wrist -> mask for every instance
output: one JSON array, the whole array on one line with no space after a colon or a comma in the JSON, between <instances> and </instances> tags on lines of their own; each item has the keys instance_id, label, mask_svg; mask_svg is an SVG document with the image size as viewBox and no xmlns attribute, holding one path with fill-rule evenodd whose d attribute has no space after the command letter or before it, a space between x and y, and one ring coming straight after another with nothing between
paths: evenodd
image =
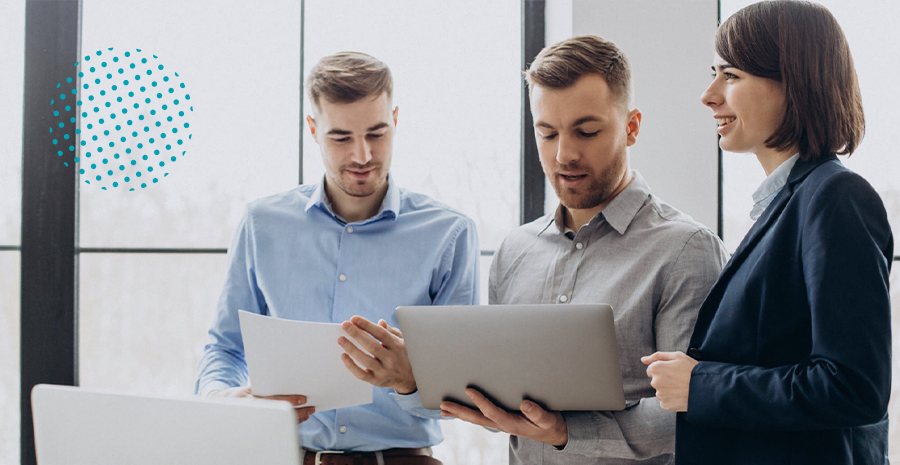
<instances>
[{"instance_id":1,"label":"wrist","mask_svg":"<svg viewBox=\"0 0 900 465\"><path fill-rule=\"evenodd\" d=\"M403 395L407 395L415 393L417 390L417 384L414 382L410 383L407 383L400 386L394 387L394 389L398 394Z\"/></svg>"},{"instance_id":2,"label":"wrist","mask_svg":"<svg viewBox=\"0 0 900 465\"><path fill-rule=\"evenodd\" d=\"M561 417L559 432L556 437L551 443L554 446L560 449L564 448L568 442L568 434L567 425L565 419Z\"/></svg>"}]
</instances>

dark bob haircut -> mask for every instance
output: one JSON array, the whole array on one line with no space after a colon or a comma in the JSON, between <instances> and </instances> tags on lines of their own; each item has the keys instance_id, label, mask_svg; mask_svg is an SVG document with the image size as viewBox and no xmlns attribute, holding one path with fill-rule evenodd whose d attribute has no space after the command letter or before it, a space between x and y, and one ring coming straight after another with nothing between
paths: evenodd
<instances>
[{"instance_id":1,"label":"dark bob haircut","mask_svg":"<svg viewBox=\"0 0 900 465\"><path fill-rule=\"evenodd\" d=\"M805 1L776 0L757 3L742 9L726 20L717 31L715 47L718 54L724 61L752 75L782 82L786 99L786 110L782 123L766 142L768 148L786 150L796 147L804 160L815 159L834 154L851 155L864 137L865 122L861 96L852 58L845 36L832 14L823 6Z\"/></svg>"}]
</instances>

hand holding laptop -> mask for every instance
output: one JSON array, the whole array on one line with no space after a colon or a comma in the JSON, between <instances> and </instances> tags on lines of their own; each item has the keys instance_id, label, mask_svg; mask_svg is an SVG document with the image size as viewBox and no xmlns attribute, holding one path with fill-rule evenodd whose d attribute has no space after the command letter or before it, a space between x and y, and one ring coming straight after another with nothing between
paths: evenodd
<instances>
[{"instance_id":1,"label":"hand holding laptop","mask_svg":"<svg viewBox=\"0 0 900 465\"><path fill-rule=\"evenodd\" d=\"M250 386L243 387L238 387L217 391L213 391L209 393L209 397L246 398L252 398L288 402L294 407L298 424L308 420L310 416L315 412L315 407L301 407L308 402L304 395L287 395L265 396L254 396Z\"/></svg>"},{"instance_id":2,"label":"hand holding laptop","mask_svg":"<svg viewBox=\"0 0 900 465\"><path fill-rule=\"evenodd\" d=\"M339 337L338 342L346 353L341 355L342 361L349 371L359 379L375 386L392 388L400 394L409 394L416 391L417 387L401 330L392 327L382 320L376 324L360 316L353 316L350 321L342 322L342 329L357 342L356 346L345 337ZM367 353L360 349L357 345L363 348Z\"/></svg>"},{"instance_id":3,"label":"hand holding laptop","mask_svg":"<svg viewBox=\"0 0 900 465\"><path fill-rule=\"evenodd\" d=\"M566 421L559 411L547 411L534 402L524 400L520 406L521 414L509 412L497 406L475 389L468 388L465 393L480 410L477 411L449 401L441 402L442 416L457 418L467 422L489 428L497 429L510 434L557 446L564 446L568 441L568 433Z\"/></svg>"}]
</instances>

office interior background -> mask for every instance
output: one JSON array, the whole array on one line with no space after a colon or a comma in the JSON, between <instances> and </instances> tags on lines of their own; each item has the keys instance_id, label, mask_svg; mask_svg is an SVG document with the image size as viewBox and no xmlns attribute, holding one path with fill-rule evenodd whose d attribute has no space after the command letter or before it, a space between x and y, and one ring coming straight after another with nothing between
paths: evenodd
<instances>
[{"instance_id":1,"label":"office interior background","mask_svg":"<svg viewBox=\"0 0 900 465\"><path fill-rule=\"evenodd\" d=\"M318 149L303 120L310 107L301 85L306 72L320 57L342 50L365 51L383 60L393 71L399 118L392 169L393 179L403 187L433 196L471 216L477 224L481 245L482 302L487 303L487 279L492 253L511 229L557 206L538 166L520 72L542 46L576 34L593 33L615 41L630 57L635 80L635 104L644 114L640 137L630 153L631 165L642 172L654 193L718 232L731 252L750 227L751 194L766 176L752 155L719 152L711 111L698 98L709 82L716 25L752 0L427 0L270 0L254 2L199 0L98 0L44 1L0 0L0 311L0 463L18 463L32 443L23 425L21 383L42 373L84 386L153 395L190 395L206 334L225 275L226 247L248 201L321 179L324 170ZM40 38L74 28L79 56L98 50L143 48L158 56L191 86L193 138L188 152L170 176L144 190L101 190L78 179L77 166L62 167L55 152L29 145L31 126L45 128L52 117L44 99L54 90L29 87L29 81L57 83L68 76L28 76L28 60L54 50L33 50ZM900 2L889 0L822 0L843 26L856 62L867 119L867 134L857 153L843 162L866 178L883 197L898 244L900 235L900 112L896 80L900 67L892 52L900 49ZM507 436L449 420L435 455L447 464L495 464L507 461ZM60 253L74 273L37 280L28 275L28 265ZM73 244L29 244L29 232L37 223L44 230L65 229ZM62 24L41 20L40 4L76 4L74 16L57 18ZM900 321L900 247L891 276L894 322ZM892 459L900 460L900 432L894 422L890 434ZM900 413L898 399L892 394L890 416ZM32 349L59 355L30 356ZM70 335L57 339L59 328Z\"/></svg>"}]
</instances>

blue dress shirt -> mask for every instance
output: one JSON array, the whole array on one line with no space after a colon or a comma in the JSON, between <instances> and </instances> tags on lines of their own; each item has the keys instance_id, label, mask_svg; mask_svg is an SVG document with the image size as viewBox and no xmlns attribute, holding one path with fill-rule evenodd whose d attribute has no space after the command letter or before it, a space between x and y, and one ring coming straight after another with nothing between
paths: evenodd
<instances>
[{"instance_id":1,"label":"blue dress shirt","mask_svg":"<svg viewBox=\"0 0 900 465\"><path fill-rule=\"evenodd\" d=\"M375 322L381 318L397 328L396 307L414 305L462 305L479 304L478 258L479 248L473 220L426 196L399 189L391 179L380 213L369 219L349 224L333 212L327 201L324 180L317 185L302 185L290 191L251 202L237 230L228 253L228 271L199 369L196 392L200 394L249 384L238 317L239 309L280 318L317 322L340 323L357 314ZM423 408L417 393L402 396L392 389L374 387L373 404L316 413L298 427L302 446L316 450L371 451L397 447L414 448L435 445L443 440L438 423L440 412Z\"/></svg>"}]
</instances>

